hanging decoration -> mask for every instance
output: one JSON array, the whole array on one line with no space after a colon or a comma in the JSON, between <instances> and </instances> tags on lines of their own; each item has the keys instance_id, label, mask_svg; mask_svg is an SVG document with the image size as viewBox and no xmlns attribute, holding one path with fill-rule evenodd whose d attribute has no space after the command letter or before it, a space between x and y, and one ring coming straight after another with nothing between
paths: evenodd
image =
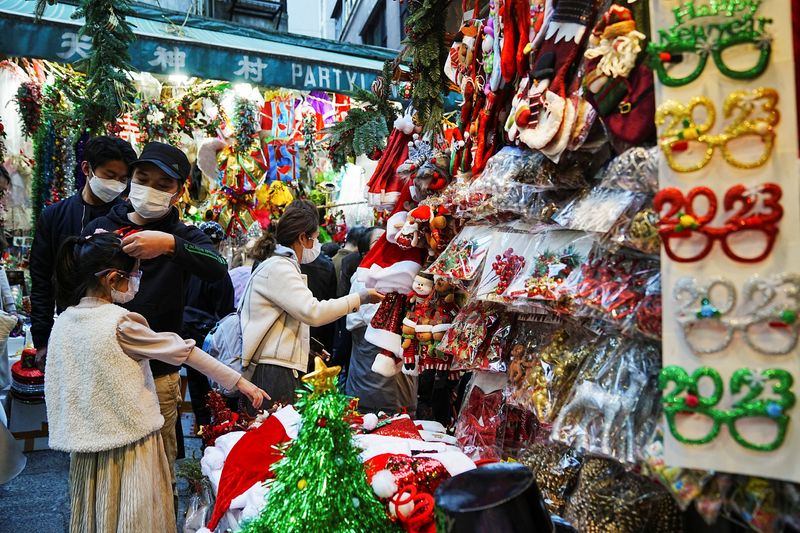
<instances>
[{"instance_id":1,"label":"hanging decoration","mask_svg":"<svg viewBox=\"0 0 800 533\"><path fill-rule=\"evenodd\" d=\"M341 168L351 159L363 154L372 154L377 150L382 150L386 145L386 139L398 114L394 106L384 98L377 96L371 92L357 88L352 97L358 104L349 110L344 120L336 123L322 131L326 134L323 142L327 145L329 159L335 169Z\"/></svg>"},{"instance_id":2,"label":"hanging decoration","mask_svg":"<svg viewBox=\"0 0 800 533\"><path fill-rule=\"evenodd\" d=\"M0 165L5 161L6 153L6 148L5 143L7 136L4 125L0 119Z\"/></svg>"},{"instance_id":3,"label":"hanging decoration","mask_svg":"<svg viewBox=\"0 0 800 533\"><path fill-rule=\"evenodd\" d=\"M80 104L81 115L89 128L93 130L99 129L102 123L114 123L133 103L135 92L133 81L129 73L133 68L130 63L129 45L136 39L126 17L134 14L129 0L82 0L73 15L75 19L86 19L79 35L92 37L92 45L87 57L77 63L79 69L87 73L87 87L85 95Z\"/></svg>"},{"instance_id":4,"label":"hanging decoration","mask_svg":"<svg viewBox=\"0 0 800 533\"><path fill-rule=\"evenodd\" d=\"M238 154L248 154L256 148L257 142L256 134L259 130L259 111L257 105L252 101L242 97L237 97L234 106L234 115L232 121L235 133L236 147L235 149Z\"/></svg>"},{"instance_id":5,"label":"hanging decoration","mask_svg":"<svg viewBox=\"0 0 800 533\"><path fill-rule=\"evenodd\" d=\"M42 94L41 85L35 81L29 81L21 84L18 90L16 100L17 107L22 121L23 132L26 137L31 138L35 135L39 126L41 120L42 106Z\"/></svg>"},{"instance_id":6,"label":"hanging decoration","mask_svg":"<svg viewBox=\"0 0 800 533\"><path fill-rule=\"evenodd\" d=\"M159 100L152 100L139 103L138 107L132 112L132 118L138 125L141 141L145 143L153 141L170 142L176 141L178 112L177 107L169 105Z\"/></svg>"}]
</instances>

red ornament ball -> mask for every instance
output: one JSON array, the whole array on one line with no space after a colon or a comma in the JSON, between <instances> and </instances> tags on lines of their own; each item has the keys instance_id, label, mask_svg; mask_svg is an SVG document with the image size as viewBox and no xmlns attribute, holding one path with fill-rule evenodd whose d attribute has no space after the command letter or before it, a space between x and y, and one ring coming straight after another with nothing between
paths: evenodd
<instances>
[{"instance_id":1,"label":"red ornament ball","mask_svg":"<svg viewBox=\"0 0 800 533\"><path fill-rule=\"evenodd\" d=\"M698 397L692 394L688 394L685 400L686 406L690 408L694 408L698 406L699 402Z\"/></svg>"},{"instance_id":2,"label":"red ornament ball","mask_svg":"<svg viewBox=\"0 0 800 533\"><path fill-rule=\"evenodd\" d=\"M325 417L321 417L316 421L317 426L322 428L326 427L327 423L327 419Z\"/></svg>"}]
</instances>

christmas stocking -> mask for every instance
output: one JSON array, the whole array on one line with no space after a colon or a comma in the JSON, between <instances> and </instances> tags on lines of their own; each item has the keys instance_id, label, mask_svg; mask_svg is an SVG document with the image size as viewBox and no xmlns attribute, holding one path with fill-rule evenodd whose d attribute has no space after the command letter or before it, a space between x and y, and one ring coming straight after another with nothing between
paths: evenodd
<instances>
[{"instance_id":1,"label":"christmas stocking","mask_svg":"<svg viewBox=\"0 0 800 533\"><path fill-rule=\"evenodd\" d=\"M527 127L520 132L520 140L533 149L541 149L551 142L561 129L567 111L566 88L569 82L569 75L576 63L580 52L589 34L588 25L593 21L596 1L592 0L559 0L545 27L542 44L536 52L532 70L529 75L531 79L528 95L530 109Z\"/></svg>"},{"instance_id":2,"label":"christmas stocking","mask_svg":"<svg viewBox=\"0 0 800 533\"><path fill-rule=\"evenodd\" d=\"M274 477L270 467L284 456L276 449L276 445L291 441L290 434L295 437L300 419L299 414L289 405L269 417L261 426L247 432L232 448L225 461L220 480L214 511L207 527L213 531L222 517L228 510L233 499L242 494L255 484Z\"/></svg>"},{"instance_id":3,"label":"christmas stocking","mask_svg":"<svg viewBox=\"0 0 800 533\"><path fill-rule=\"evenodd\" d=\"M367 183L368 191L368 202L371 207L380 210L393 210L402 191L403 181L397 176L396 168L408 158L408 144L412 137L398 129L393 129L387 141L387 145L372 176Z\"/></svg>"}]
</instances>

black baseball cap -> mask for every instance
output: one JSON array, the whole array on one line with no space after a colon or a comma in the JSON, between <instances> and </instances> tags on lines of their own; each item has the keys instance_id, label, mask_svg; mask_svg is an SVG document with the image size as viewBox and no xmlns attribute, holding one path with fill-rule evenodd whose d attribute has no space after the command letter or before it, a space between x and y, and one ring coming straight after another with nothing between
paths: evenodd
<instances>
[{"instance_id":1,"label":"black baseball cap","mask_svg":"<svg viewBox=\"0 0 800 533\"><path fill-rule=\"evenodd\" d=\"M158 142L150 142L144 148L138 160L130 165L132 168L141 163L151 163L158 167L170 177L181 182L185 182L191 171L191 166L189 161L185 154L179 149L169 144Z\"/></svg>"}]
</instances>

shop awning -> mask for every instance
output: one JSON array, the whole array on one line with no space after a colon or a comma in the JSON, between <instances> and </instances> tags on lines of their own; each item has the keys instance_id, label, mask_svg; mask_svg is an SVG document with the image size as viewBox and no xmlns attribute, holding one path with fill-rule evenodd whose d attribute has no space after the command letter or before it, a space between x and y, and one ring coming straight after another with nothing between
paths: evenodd
<instances>
[{"instance_id":1,"label":"shop awning","mask_svg":"<svg viewBox=\"0 0 800 533\"><path fill-rule=\"evenodd\" d=\"M138 70L165 75L181 75L303 90L319 89L342 92L352 91L355 86L367 89L381 71L384 60L394 58L394 52L385 49L256 30L221 21L191 17L184 20L183 14L169 14L146 6L136 6L137 16L129 18L137 37L130 49L133 67ZM34 22L35 2L28 0L0 0L0 53L10 56L30 57L66 63L72 63L86 56L91 47L90 38L77 36L83 21L71 19L76 7L64 3L48 6L41 21Z\"/></svg>"}]
</instances>

